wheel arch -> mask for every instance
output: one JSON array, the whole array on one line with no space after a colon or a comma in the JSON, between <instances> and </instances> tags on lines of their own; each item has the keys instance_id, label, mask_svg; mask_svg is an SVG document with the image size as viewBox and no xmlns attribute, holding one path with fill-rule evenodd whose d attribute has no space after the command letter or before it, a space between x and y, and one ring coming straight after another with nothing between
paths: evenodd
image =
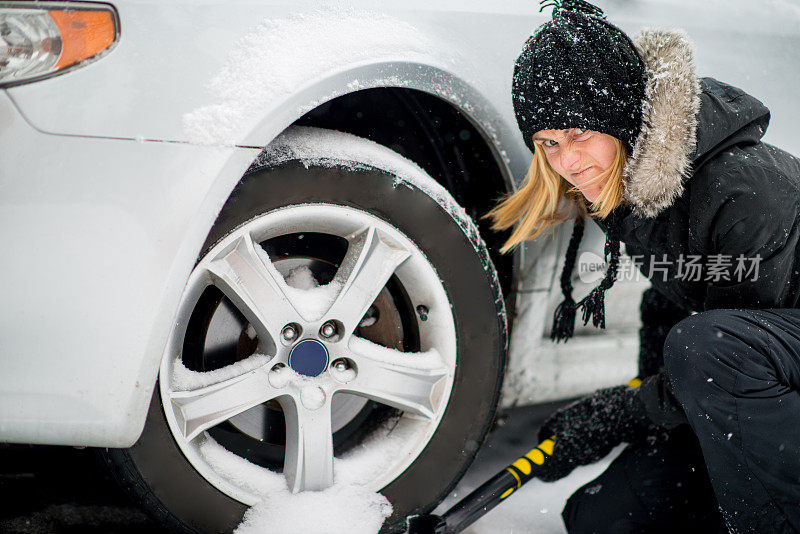
<instances>
[{"instance_id":1,"label":"wheel arch","mask_svg":"<svg viewBox=\"0 0 800 534\"><path fill-rule=\"evenodd\" d=\"M392 148L420 166L449 191L474 219L488 247L498 272L509 312L513 316L517 277L523 262L521 246L506 258L499 255L499 247L509 232L493 232L487 220L481 218L499 197L516 189L514 176L521 171L520 162L530 161L530 154L516 154L517 150L527 150L518 138L518 130L509 109L498 109L487 94L452 72L429 63L398 61L371 62L347 68L315 81L270 106L259 119L248 123L247 130L233 134L237 147L263 150L285 129L295 125L313 126L334 129L366 138ZM209 193L192 226L202 227L207 235L215 219L246 172L244 167L233 165L221 172ZM415 124L426 146L417 146L418 138L411 138L402 130L410 123ZM196 258L201 246L195 234L191 247Z\"/></svg>"},{"instance_id":2,"label":"wheel arch","mask_svg":"<svg viewBox=\"0 0 800 534\"><path fill-rule=\"evenodd\" d=\"M491 229L489 221L482 218L500 196L514 190L511 174L491 133L485 129L461 107L432 93L401 87L376 87L348 93L327 101L306 113L293 122L291 126L311 126L336 130L363 137L388 147L416 163L447 190L475 221L486 244L499 275L508 311L513 309L513 296L520 255L501 255L498 250L508 236L508 232L498 232Z\"/></svg>"}]
</instances>

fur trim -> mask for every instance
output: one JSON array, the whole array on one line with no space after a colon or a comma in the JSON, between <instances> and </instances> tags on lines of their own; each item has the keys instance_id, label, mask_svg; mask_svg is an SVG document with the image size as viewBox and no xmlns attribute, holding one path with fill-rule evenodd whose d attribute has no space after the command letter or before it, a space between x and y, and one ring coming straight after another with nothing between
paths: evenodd
<instances>
[{"instance_id":1,"label":"fur trim","mask_svg":"<svg viewBox=\"0 0 800 534\"><path fill-rule=\"evenodd\" d=\"M645 217L654 217L661 211L671 205L683 192L683 181L691 174L691 162L689 158L696 144L697 113L700 106L700 84L695 72L695 47L684 30L666 30L645 28L633 37L633 41L646 66L647 77L645 98L643 102L643 125L623 172L624 196L633 206L633 214Z\"/></svg>"}]
</instances>

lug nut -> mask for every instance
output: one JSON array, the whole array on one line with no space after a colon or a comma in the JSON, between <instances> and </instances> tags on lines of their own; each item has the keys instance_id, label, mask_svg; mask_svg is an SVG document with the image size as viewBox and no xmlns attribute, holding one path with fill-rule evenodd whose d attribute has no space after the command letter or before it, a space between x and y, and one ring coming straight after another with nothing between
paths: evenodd
<instances>
[{"instance_id":1,"label":"lug nut","mask_svg":"<svg viewBox=\"0 0 800 534\"><path fill-rule=\"evenodd\" d=\"M285 341L290 342L294 340L298 337L298 330L294 325L290 324L283 328L281 333L282 337Z\"/></svg>"},{"instance_id":2,"label":"lug nut","mask_svg":"<svg viewBox=\"0 0 800 534\"><path fill-rule=\"evenodd\" d=\"M285 364L277 363L270 371L268 375L268 379L271 385L276 388L283 388L290 382L291 374Z\"/></svg>"},{"instance_id":3,"label":"lug nut","mask_svg":"<svg viewBox=\"0 0 800 534\"><path fill-rule=\"evenodd\" d=\"M331 374L337 381L345 383L352 381L357 376L357 368L355 362L354 362L348 358L341 358L332 362L330 370Z\"/></svg>"},{"instance_id":4,"label":"lug nut","mask_svg":"<svg viewBox=\"0 0 800 534\"><path fill-rule=\"evenodd\" d=\"M327 322L321 327L320 332L321 336L325 338L329 338L333 337L336 333L336 327L332 321Z\"/></svg>"}]
</instances>

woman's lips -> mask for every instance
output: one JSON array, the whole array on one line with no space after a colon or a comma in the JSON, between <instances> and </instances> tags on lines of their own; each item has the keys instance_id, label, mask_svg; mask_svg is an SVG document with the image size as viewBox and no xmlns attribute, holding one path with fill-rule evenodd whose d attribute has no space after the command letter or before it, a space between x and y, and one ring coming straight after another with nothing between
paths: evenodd
<instances>
[{"instance_id":1,"label":"woman's lips","mask_svg":"<svg viewBox=\"0 0 800 534\"><path fill-rule=\"evenodd\" d=\"M594 166L590 166L576 173L572 173L572 176L575 177L581 177L585 176L586 172L592 168Z\"/></svg>"}]
</instances>

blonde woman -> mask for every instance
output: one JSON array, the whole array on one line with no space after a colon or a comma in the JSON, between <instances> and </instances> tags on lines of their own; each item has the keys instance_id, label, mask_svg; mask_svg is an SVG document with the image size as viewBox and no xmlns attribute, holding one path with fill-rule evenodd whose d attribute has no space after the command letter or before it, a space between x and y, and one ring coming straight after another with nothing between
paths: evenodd
<instances>
[{"instance_id":1,"label":"blonde woman","mask_svg":"<svg viewBox=\"0 0 800 534\"><path fill-rule=\"evenodd\" d=\"M551 1L554 16L530 37L515 65L512 95L517 122L534 158L522 187L488 214L497 229L514 228L504 252L570 219L575 223L560 281L564 299L555 312L552 340L568 342L579 310L582 320L604 328L604 292L615 282L621 242L653 285L643 295L639 379L631 384L603 389L556 412L542 426L540 438L555 436L555 449L540 478L557 481L578 466L599 460L621 441L630 443L601 476L574 493L562 513L568 532L800 532L800 190L800 159L761 141L769 122L769 111L761 102L739 89L711 78L697 78L694 67L694 46L683 31L643 30L632 39L605 19L601 10L581 0ZM585 220L590 217L606 232L607 273L597 287L578 303L573 300L570 279ZM653 260L667 266L667 274L653 274Z\"/></svg>"}]
</instances>

